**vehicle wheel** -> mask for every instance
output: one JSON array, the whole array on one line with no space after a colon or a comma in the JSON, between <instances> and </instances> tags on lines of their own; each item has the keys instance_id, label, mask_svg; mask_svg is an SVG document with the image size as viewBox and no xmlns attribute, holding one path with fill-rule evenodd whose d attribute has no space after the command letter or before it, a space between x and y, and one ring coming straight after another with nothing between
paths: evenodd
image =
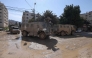
<instances>
[{"instance_id":1,"label":"vehicle wheel","mask_svg":"<svg viewBox=\"0 0 92 58\"><path fill-rule=\"evenodd\" d=\"M75 32L73 31L72 30L71 35L74 35Z\"/></svg>"},{"instance_id":2,"label":"vehicle wheel","mask_svg":"<svg viewBox=\"0 0 92 58\"><path fill-rule=\"evenodd\" d=\"M46 37L46 36L44 32L41 32L39 35L40 40L41 39L45 39Z\"/></svg>"},{"instance_id":3,"label":"vehicle wheel","mask_svg":"<svg viewBox=\"0 0 92 58\"><path fill-rule=\"evenodd\" d=\"M63 36L65 36L65 34L66 36L65 31L61 31L60 35Z\"/></svg>"},{"instance_id":4,"label":"vehicle wheel","mask_svg":"<svg viewBox=\"0 0 92 58\"><path fill-rule=\"evenodd\" d=\"M11 34L14 32L10 31Z\"/></svg>"},{"instance_id":5,"label":"vehicle wheel","mask_svg":"<svg viewBox=\"0 0 92 58\"><path fill-rule=\"evenodd\" d=\"M27 35L28 35L26 31L23 31L22 34L25 38Z\"/></svg>"}]
</instances>

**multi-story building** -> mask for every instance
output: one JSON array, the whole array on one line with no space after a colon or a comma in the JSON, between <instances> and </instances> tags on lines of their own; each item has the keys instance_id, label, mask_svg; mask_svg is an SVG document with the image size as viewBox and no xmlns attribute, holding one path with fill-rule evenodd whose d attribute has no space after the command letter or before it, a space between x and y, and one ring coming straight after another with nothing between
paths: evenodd
<instances>
[{"instance_id":1,"label":"multi-story building","mask_svg":"<svg viewBox=\"0 0 92 58\"><path fill-rule=\"evenodd\" d=\"M84 19L88 21L92 24L92 11L82 14L79 15L84 18Z\"/></svg>"},{"instance_id":2,"label":"multi-story building","mask_svg":"<svg viewBox=\"0 0 92 58\"><path fill-rule=\"evenodd\" d=\"M4 4L0 2L0 26L1 28L8 27L8 11Z\"/></svg>"},{"instance_id":3,"label":"multi-story building","mask_svg":"<svg viewBox=\"0 0 92 58\"><path fill-rule=\"evenodd\" d=\"M29 22L29 20L30 20L34 17L34 13L30 13L29 11L25 11L24 13L23 11L22 19L22 23L26 23L25 24ZM35 14L35 19L37 19L39 15L37 14Z\"/></svg>"}]
</instances>

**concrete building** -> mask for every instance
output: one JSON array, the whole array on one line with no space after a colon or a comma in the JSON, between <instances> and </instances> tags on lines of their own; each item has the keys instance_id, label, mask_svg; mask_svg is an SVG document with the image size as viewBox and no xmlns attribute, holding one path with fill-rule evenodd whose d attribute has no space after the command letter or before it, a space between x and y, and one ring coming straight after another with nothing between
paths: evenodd
<instances>
[{"instance_id":1,"label":"concrete building","mask_svg":"<svg viewBox=\"0 0 92 58\"><path fill-rule=\"evenodd\" d=\"M28 23L30 19L31 20L34 16L34 13L30 13L29 11L25 11L24 13L23 11L22 19L22 23ZM39 15L37 14L35 14L35 18L37 19Z\"/></svg>"},{"instance_id":2,"label":"concrete building","mask_svg":"<svg viewBox=\"0 0 92 58\"><path fill-rule=\"evenodd\" d=\"M0 28L8 27L8 11L4 4L0 2Z\"/></svg>"},{"instance_id":3,"label":"concrete building","mask_svg":"<svg viewBox=\"0 0 92 58\"><path fill-rule=\"evenodd\" d=\"M88 21L92 24L92 11L82 14L79 15L84 18L84 19Z\"/></svg>"}]
</instances>

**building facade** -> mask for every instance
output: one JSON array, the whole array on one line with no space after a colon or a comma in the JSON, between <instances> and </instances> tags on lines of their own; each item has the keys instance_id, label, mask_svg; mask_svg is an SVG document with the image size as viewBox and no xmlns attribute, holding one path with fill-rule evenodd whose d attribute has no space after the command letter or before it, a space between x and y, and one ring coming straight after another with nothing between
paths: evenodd
<instances>
[{"instance_id":1,"label":"building facade","mask_svg":"<svg viewBox=\"0 0 92 58\"><path fill-rule=\"evenodd\" d=\"M8 11L4 4L0 2L0 28L8 27Z\"/></svg>"},{"instance_id":2,"label":"building facade","mask_svg":"<svg viewBox=\"0 0 92 58\"><path fill-rule=\"evenodd\" d=\"M86 20L92 24L92 11L82 14L79 15L84 18Z\"/></svg>"},{"instance_id":3,"label":"building facade","mask_svg":"<svg viewBox=\"0 0 92 58\"><path fill-rule=\"evenodd\" d=\"M22 19L22 23L26 23L24 24L29 23L29 19L30 20L34 17L34 13L30 13L29 11L25 11L24 13L23 11ZM35 14L35 19L37 19L39 15L37 14Z\"/></svg>"}]
</instances>

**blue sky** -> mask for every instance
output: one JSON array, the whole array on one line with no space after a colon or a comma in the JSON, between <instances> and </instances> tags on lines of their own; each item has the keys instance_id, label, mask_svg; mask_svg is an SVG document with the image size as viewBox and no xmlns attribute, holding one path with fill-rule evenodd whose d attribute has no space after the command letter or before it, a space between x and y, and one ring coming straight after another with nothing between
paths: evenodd
<instances>
[{"instance_id":1,"label":"blue sky","mask_svg":"<svg viewBox=\"0 0 92 58\"><path fill-rule=\"evenodd\" d=\"M21 8L30 9L30 10L34 8L34 2L36 1L36 12L38 12L42 14L45 10L49 10L53 11L53 13L59 16L63 13L63 10L66 5L74 4L75 5L80 5L81 13L86 13L84 12L92 11L92 6L91 8L92 2L92 0L26 0L27 1L23 0L0 0L0 1L6 5L7 6L16 7ZM15 11L9 10L8 11L9 15L9 19L16 20L17 21L21 21L22 19L22 12ZM28 2L31 6L31 7L25 2L28 1Z\"/></svg>"}]
</instances>

